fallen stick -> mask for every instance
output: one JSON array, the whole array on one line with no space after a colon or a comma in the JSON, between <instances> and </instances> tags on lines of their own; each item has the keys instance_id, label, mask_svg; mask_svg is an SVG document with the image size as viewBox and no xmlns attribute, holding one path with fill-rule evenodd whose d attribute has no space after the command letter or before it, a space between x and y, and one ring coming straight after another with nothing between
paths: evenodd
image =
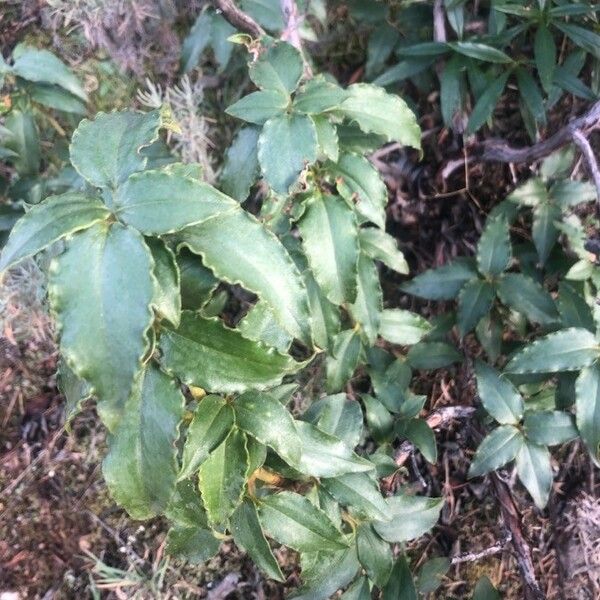
<instances>
[{"instance_id":1,"label":"fallen stick","mask_svg":"<svg viewBox=\"0 0 600 600\"><path fill-rule=\"evenodd\" d=\"M240 10L232 0L214 0L215 7L221 12L223 16L232 26L241 31L249 34L255 38L259 38L265 35L265 31L252 17Z\"/></svg>"}]
</instances>

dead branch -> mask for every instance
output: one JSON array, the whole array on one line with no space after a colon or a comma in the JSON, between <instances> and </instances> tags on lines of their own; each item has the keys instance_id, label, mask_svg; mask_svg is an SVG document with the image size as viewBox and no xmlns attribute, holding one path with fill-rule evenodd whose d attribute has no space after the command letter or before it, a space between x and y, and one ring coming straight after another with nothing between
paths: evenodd
<instances>
[{"instance_id":1,"label":"dead branch","mask_svg":"<svg viewBox=\"0 0 600 600\"><path fill-rule=\"evenodd\" d=\"M446 42L447 40L445 24L444 5L443 0L435 0L433 8L433 16L434 40L438 42Z\"/></svg>"},{"instance_id":2,"label":"dead branch","mask_svg":"<svg viewBox=\"0 0 600 600\"><path fill-rule=\"evenodd\" d=\"M572 130L572 138L574 142L580 150L586 162L595 185L597 198L596 203L596 215L599 220L600 218L600 172L597 161L592 148L587 138L579 129Z\"/></svg>"},{"instance_id":3,"label":"dead branch","mask_svg":"<svg viewBox=\"0 0 600 600\"><path fill-rule=\"evenodd\" d=\"M214 0L215 7L221 12L223 16L232 26L241 31L249 34L254 38L259 38L266 34L265 33L264 29L252 18L237 7L233 0Z\"/></svg>"},{"instance_id":4,"label":"dead branch","mask_svg":"<svg viewBox=\"0 0 600 600\"><path fill-rule=\"evenodd\" d=\"M451 564L454 565L466 562L474 562L483 558L502 552L507 544L513 539L510 530L507 530L503 538L491 546L479 552L468 552L454 556L451 560Z\"/></svg>"},{"instance_id":5,"label":"dead branch","mask_svg":"<svg viewBox=\"0 0 600 600\"><path fill-rule=\"evenodd\" d=\"M299 15L297 5L295 0L280 0L281 9L284 19L285 25L281 35L281 39L289 43L300 51L304 64L304 73L307 78L312 77L312 70L305 57L302 45L302 41L300 35L300 27L302 19Z\"/></svg>"},{"instance_id":6,"label":"dead branch","mask_svg":"<svg viewBox=\"0 0 600 600\"><path fill-rule=\"evenodd\" d=\"M486 162L496 161L510 163L534 162L547 156L573 141L573 132L578 131L585 135L600 125L600 100L590 107L588 111L581 116L573 120L558 131L548 139L528 147L516 148L509 146L506 141L499 139L492 139L484 142L472 149L472 156Z\"/></svg>"},{"instance_id":7,"label":"dead branch","mask_svg":"<svg viewBox=\"0 0 600 600\"><path fill-rule=\"evenodd\" d=\"M297 6L295 0L280 0L281 12L282 10L285 25L281 35L281 39L288 42L302 52L302 45L299 31L300 23L300 19Z\"/></svg>"},{"instance_id":8,"label":"dead branch","mask_svg":"<svg viewBox=\"0 0 600 600\"><path fill-rule=\"evenodd\" d=\"M525 600L545 600L546 598L538 583L535 575L535 571L532 559L531 549L523 534L519 512L511 492L506 483L500 479L496 473L492 473L490 476L495 492L500 504L501 511L505 524L509 531L511 536L513 546L515 550L517 563L525 585Z\"/></svg>"}]
</instances>

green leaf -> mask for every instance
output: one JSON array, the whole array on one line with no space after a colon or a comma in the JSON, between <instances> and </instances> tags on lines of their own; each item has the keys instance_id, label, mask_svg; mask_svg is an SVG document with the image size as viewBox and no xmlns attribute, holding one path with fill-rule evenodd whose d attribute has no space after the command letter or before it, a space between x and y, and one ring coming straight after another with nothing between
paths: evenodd
<instances>
[{"instance_id":1,"label":"green leaf","mask_svg":"<svg viewBox=\"0 0 600 600\"><path fill-rule=\"evenodd\" d=\"M182 305L182 309L190 309L197 310L202 308L209 300L219 281L209 269L204 266L200 257L191 253L183 248L177 257L178 266L180 273L180 281Z\"/></svg>"},{"instance_id":2,"label":"green leaf","mask_svg":"<svg viewBox=\"0 0 600 600\"><path fill-rule=\"evenodd\" d=\"M293 372L301 366L288 355L279 353L275 349L245 338L236 330L228 328L218 319L207 319L196 313L189 311L182 311L180 326L176 329L166 328L160 338L161 362L165 369L176 374L185 384L202 387L207 390L229 393L242 392L251 389L262 389L279 384L285 374Z\"/></svg>"},{"instance_id":3,"label":"green leaf","mask_svg":"<svg viewBox=\"0 0 600 600\"><path fill-rule=\"evenodd\" d=\"M384 443L390 440L394 422L392 416L385 405L377 399L367 394L362 394L361 397L365 406L367 423L369 432L378 443Z\"/></svg>"},{"instance_id":4,"label":"green leaf","mask_svg":"<svg viewBox=\"0 0 600 600\"><path fill-rule=\"evenodd\" d=\"M374 260L379 260L389 268L401 274L407 274L409 270L408 265L403 254L398 248L395 238L378 228L371 227L367 228L361 228L359 231L359 240L361 251Z\"/></svg>"},{"instance_id":5,"label":"green leaf","mask_svg":"<svg viewBox=\"0 0 600 600\"><path fill-rule=\"evenodd\" d=\"M411 345L420 342L432 329L431 324L421 316L406 310L400 309L386 309L381 312L379 334L386 340L392 343L400 345Z\"/></svg>"},{"instance_id":6,"label":"green leaf","mask_svg":"<svg viewBox=\"0 0 600 600\"><path fill-rule=\"evenodd\" d=\"M538 508L543 509L547 504L552 487L553 477L550 454L547 448L530 442L524 442L516 455L516 467L519 478L530 494Z\"/></svg>"},{"instance_id":7,"label":"green leaf","mask_svg":"<svg viewBox=\"0 0 600 600\"><path fill-rule=\"evenodd\" d=\"M393 566L393 557L390 545L379 537L374 531L371 524L367 523L363 523L357 528L356 541L357 551L359 560L367 575L377 587L383 587L389 581Z\"/></svg>"},{"instance_id":8,"label":"green leaf","mask_svg":"<svg viewBox=\"0 0 600 600\"><path fill-rule=\"evenodd\" d=\"M552 200L564 210L582 203L594 201L596 197L596 193L594 185L589 182L566 180L559 180L551 187L549 193Z\"/></svg>"},{"instance_id":9,"label":"green leaf","mask_svg":"<svg viewBox=\"0 0 600 600\"><path fill-rule=\"evenodd\" d=\"M299 51L291 45L285 42L276 42L262 53L259 58L249 65L249 75L251 80L260 88L272 90L279 90L289 93L295 90L302 76L304 67L302 57Z\"/></svg>"},{"instance_id":10,"label":"green leaf","mask_svg":"<svg viewBox=\"0 0 600 600\"><path fill-rule=\"evenodd\" d=\"M379 227L384 229L385 223L385 209L388 199L386 186L375 167L365 158L356 154L342 153L336 163L330 162L326 164L327 171L335 177L338 192L356 211L365 221L371 221Z\"/></svg>"},{"instance_id":11,"label":"green leaf","mask_svg":"<svg viewBox=\"0 0 600 600\"><path fill-rule=\"evenodd\" d=\"M326 478L321 480L321 485L341 504L352 509L365 518L385 521L389 520L388 507L377 485L367 473L351 473L333 478Z\"/></svg>"},{"instance_id":12,"label":"green leaf","mask_svg":"<svg viewBox=\"0 0 600 600\"><path fill-rule=\"evenodd\" d=\"M580 328L568 328L539 338L521 350L513 356L506 367L506 371L512 373L530 373L567 371L578 370L590 365L600 357L600 346L591 332Z\"/></svg>"},{"instance_id":13,"label":"green leaf","mask_svg":"<svg viewBox=\"0 0 600 600\"><path fill-rule=\"evenodd\" d=\"M159 171L148 171L132 175L118 190L114 199L116 217L147 235L161 235L181 230L185 227L205 221L211 217L227 211L239 211L239 204L207 184L193 179Z\"/></svg>"},{"instance_id":14,"label":"green leaf","mask_svg":"<svg viewBox=\"0 0 600 600\"><path fill-rule=\"evenodd\" d=\"M263 125L267 120L280 115L284 112L290 101L289 95L278 89L266 89L249 94L228 107L225 112L234 117L258 125Z\"/></svg>"},{"instance_id":15,"label":"green leaf","mask_svg":"<svg viewBox=\"0 0 600 600\"><path fill-rule=\"evenodd\" d=\"M292 417L286 408L276 399L269 394L252 391L237 398L233 405L237 426L266 446L270 447L289 463L296 464L300 459L302 451L302 441Z\"/></svg>"},{"instance_id":16,"label":"green leaf","mask_svg":"<svg viewBox=\"0 0 600 600\"><path fill-rule=\"evenodd\" d=\"M510 72L507 71L495 79L486 89L477 101L471 114L467 125L466 134L470 135L477 131L492 115L495 108L505 88Z\"/></svg>"},{"instance_id":17,"label":"green leaf","mask_svg":"<svg viewBox=\"0 0 600 600\"><path fill-rule=\"evenodd\" d=\"M426 561L421 567L417 579L417 587L419 592L424 595L433 593L440 587L442 580L451 566L451 562L449 558L445 557L436 557Z\"/></svg>"},{"instance_id":18,"label":"green leaf","mask_svg":"<svg viewBox=\"0 0 600 600\"><path fill-rule=\"evenodd\" d=\"M318 348L326 349L332 346L334 336L340 332L340 312L338 307L332 303L324 296L323 292L314 279L311 271L307 269L304 273L304 280L307 288L314 343Z\"/></svg>"},{"instance_id":19,"label":"green leaf","mask_svg":"<svg viewBox=\"0 0 600 600\"><path fill-rule=\"evenodd\" d=\"M423 455L429 463L434 464L437 462L437 450L435 434L424 419L413 418L415 419L402 419L397 422L396 431L396 435L402 438L407 438Z\"/></svg>"},{"instance_id":20,"label":"green leaf","mask_svg":"<svg viewBox=\"0 0 600 600\"><path fill-rule=\"evenodd\" d=\"M201 400L195 411L188 429L182 456L182 464L178 479L182 480L193 475L210 454L228 435L234 423L234 414L231 406L224 401L220 396L208 395Z\"/></svg>"},{"instance_id":21,"label":"green leaf","mask_svg":"<svg viewBox=\"0 0 600 600\"><path fill-rule=\"evenodd\" d=\"M22 111L18 109L11 109L4 121L4 125L11 135L4 144L8 150L13 152L18 156L12 162L18 174L22 176L28 175L37 176L40 170L41 156L41 148L38 130L35 119L31 111Z\"/></svg>"},{"instance_id":22,"label":"green leaf","mask_svg":"<svg viewBox=\"0 0 600 600\"><path fill-rule=\"evenodd\" d=\"M462 361L463 357L454 347L447 343L443 342L420 342L411 348L407 355L407 359L410 365L416 369L436 369L446 367L453 363Z\"/></svg>"},{"instance_id":23,"label":"green leaf","mask_svg":"<svg viewBox=\"0 0 600 600\"><path fill-rule=\"evenodd\" d=\"M260 131L257 127L248 126L240 129L233 142L226 152L220 178L220 184L224 193L240 202L245 201L249 194L251 187L257 179L259 170L257 148L258 139Z\"/></svg>"},{"instance_id":24,"label":"green leaf","mask_svg":"<svg viewBox=\"0 0 600 600\"><path fill-rule=\"evenodd\" d=\"M178 526L189 527L208 527L207 515L202 502L195 478L180 481L176 484L165 511L165 516L171 521Z\"/></svg>"},{"instance_id":25,"label":"green leaf","mask_svg":"<svg viewBox=\"0 0 600 600\"><path fill-rule=\"evenodd\" d=\"M466 283L477 276L473 259L457 259L448 264L434 269L430 269L420 274L401 286L401 290L406 293L426 299L433 300L447 300L454 299Z\"/></svg>"},{"instance_id":26,"label":"green leaf","mask_svg":"<svg viewBox=\"0 0 600 600\"><path fill-rule=\"evenodd\" d=\"M391 518L390 522L376 521L373 526L376 532L385 540L389 542L403 542L411 540L425 534L436 524L444 502L443 498L431 498L416 496L401 495L389 497L387 501Z\"/></svg>"},{"instance_id":27,"label":"green leaf","mask_svg":"<svg viewBox=\"0 0 600 600\"><path fill-rule=\"evenodd\" d=\"M484 439L479 446L469 469L468 476L470 478L476 477L482 475L499 468L514 459L525 442L522 434L517 428L511 425L501 425L493 430Z\"/></svg>"},{"instance_id":28,"label":"green leaf","mask_svg":"<svg viewBox=\"0 0 600 600\"><path fill-rule=\"evenodd\" d=\"M502 338L503 332L502 325L497 317L492 314L481 319L476 328L476 332L477 338L485 351L490 362L494 364L500 355L502 347Z\"/></svg>"},{"instance_id":29,"label":"green leaf","mask_svg":"<svg viewBox=\"0 0 600 600\"><path fill-rule=\"evenodd\" d=\"M87 102L87 95L79 80L69 68L54 54L46 50L42 50L27 46L21 46L13 64L12 71L14 75L32 82L57 85L82 100Z\"/></svg>"},{"instance_id":30,"label":"green leaf","mask_svg":"<svg viewBox=\"0 0 600 600\"><path fill-rule=\"evenodd\" d=\"M194 564L199 564L205 562L217 553L219 549L220 543L214 536L210 530L198 527L185 527L177 526L170 529L167 538L167 553L180 559L186 560Z\"/></svg>"},{"instance_id":31,"label":"green leaf","mask_svg":"<svg viewBox=\"0 0 600 600\"><path fill-rule=\"evenodd\" d=\"M338 108L346 97L345 91L337 85L328 81L321 76L317 76L301 86L294 98L293 105L293 109L301 113L312 114L318 114Z\"/></svg>"},{"instance_id":32,"label":"green leaf","mask_svg":"<svg viewBox=\"0 0 600 600\"><path fill-rule=\"evenodd\" d=\"M279 352L284 353L288 351L293 339L279 324L274 317L272 311L265 302L259 301L257 304L253 305L245 316L238 323L237 327L244 337L256 341L261 342L271 347L276 348Z\"/></svg>"},{"instance_id":33,"label":"green leaf","mask_svg":"<svg viewBox=\"0 0 600 600\"><path fill-rule=\"evenodd\" d=\"M559 208L549 203L539 205L534 208L533 213L532 236L541 264L545 264L559 236L559 232L553 222L560 220L561 212Z\"/></svg>"},{"instance_id":34,"label":"green leaf","mask_svg":"<svg viewBox=\"0 0 600 600\"><path fill-rule=\"evenodd\" d=\"M261 499L259 506L259 518L269 535L277 541L300 552L321 551L334 551L348 546L342 535L323 511L314 506L307 498L293 492L285 491Z\"/></svg>"},{"instance_id":35,"label":"green leaf","mask_svg":"<svg viewBox=\"0 0 600 600\"><path fill-rule=\"evenodd\" d=\"M553 21L553 25L556 27L572 40L574 44L589 53L597 59L600 59L600 35L589 29L571 23L567 23L560 21Z\"/></svg>"},{"instance_id":36,"label":"green leaf","mask_svg":"<svg viewBox=\"0 0 600 600\"><path fill-rule=\"evenodd\" d=\"M489 219L479 241L477 251L477 262L479 271L484 275L495 276L499 275L509 266L512 256L508 222L504 217Z\"/></svg>"},{"instance_id":37,"label":"green leaf","mask_svg":"<svg viewBox=\"0 0 600 600\"><path fill-rule=\"evenodd\" d=\"M395 563L387 585L383 588L381 600L418 600L417 592L407 560L404 554L400 554Z\"/></svg>"},{"instance_id":38,"label":"green leaf","mask_svg":"<svg viewBox=\"0 0 600 600\"><path fill-rule=\"evenodd\" d=\"M378 271L373 261L361 254L358 262L357 293L355 303L348 305L348 310L354 322L360 326L359 334L370 344L374 344L377 337L380 326L380 316L383 306L383 295L380 284Z\"/></svg>"},{"instance_id":39,"label":"green leaf","mask_svg":"<svg viewBox=\"0 0 600 600\"><path fill-rule=\"evenodd\" d=\"M546 184L540 177L532 177L523 184L519 186L507 196L507 200L523 206L534 207L545 204L549 201L549 196Z\"/></svg>"},{"instance_id":40,"label":"green leaf","mask_svg":"<svg viewBox=\"0 0 600 600\"><path fill-rule=\"evenodd\" d=\"M175 487L176 475L176 454L175 445L179 432L179 423L183 415L184 399L175 382L156 367L150 365L136 383L134 390L125 404L122 420L109 439L109 451L103 462L103 475L112 496L135 519L148 519L161 513L166 507Z\"/></svg>"},{"instance_id":41,"label":"green leaf","mask_svg":"<svg viewBox=\"0 0 600 600\"><path fill-rule=\"evenodd\" d=\"M327 393L334 393L340 391L351 377L359 362L361 349L360 335L354 330L344 330L334 337L334 342L332 356L327 356L326 361L326 368L327 376L326 387Z\"/></svg>"},{"instance_id":42,"label":"green leaf","mask_svg":"<svg viewBox=\"0 0 600 600\"><path fill-rule=\"evenodd\" d=\"M357 293L357 274L359 253L357 227L352 210L338 197L315 194L306 201L306 208L298 224L302 239L302 243L312 271L316 280L329 300L336 305L355 301Z\"/></svg>"},{"instance_id":43,"label":"green leaf","mask_svg":"<svg viewBox=\"0 0 600 600\"><path fill-rule=\"evenodd\" d=\"M550 295L542 286L532 279L520 273L505 273L498 279L498 296L502 302L527 317L530 321L546 325L557 322L559 317L554 301Z\"/></svg>"},{"instance_id":44,"label":"green leaf","mask_svg":"<svg viewBox=\"0 0 600 600\"><path fill-rule=\"evenodd\" d=\"M80 122L72 137L70 148L71 162L79 174L96 187L115 187L122 183L133 173L145 169L148 159L140 153L141 149L149 146L158 139L159 130L165 125L166 115L162 109L146 113L140 113L132 111L125 111L109 113L98 113L93 121L85 119Z\"/></svg>"},{"instance_id":45,"label":"green leaf","mask_svg":"<svg viewBox=\"0 0 600 600\"><path fill-rule=\"evenodd\" d=\"M583 369L579 375L576 382L576 422L582 439L586 445L595 464L600 466L600 367L597 361L594 364Z\"/></svg>"},{"instance_id":46,"label":"green leaf","mask_svg":"<svg viewBox=\"0 0 600 600\"><path fill-rule=\"evenodd\" d=\"M153 299L153 305L160 316L168 320L173 326L177 327L179 323L181 310L180 277L175 255L169 247L165 245L163 241L157 238L148 238L146 242L151 251L154 264L155 291Z\"/></svg>"},{"instance_id":47,"label":"green leaf","mask_svg":"<svg viewBox=\"0 0 600 600\"><path fill-rule=\"evenodd\" d=\"M281 582L286 581L266 539L259 518L255 505L247 499L242 502L231 516L230 527L235 543L243 550L246 551L259 568L263 570L267 576Z\"/></svg>"},{"instance_id":48,"label":"green leaf","mask_svg":"<svg viewBox=\"0 0 600 600\"><path fill-rule=\"evenodd\" d=\"M153 318L151 304L154 294L151 254L139 232L116 224L97 224L73 237L64 253L55 258L50 268L48 293L52 308L55 313L60 334L62 355L76 374L90 383L99 399L98 409L102 419L111 432L119 422L123 405L128 397L135 378L141 369L141 362L147 346L146 335Z\"/></svg>"},{"instance_id":49,"label":"green leaf","mask_svg":"<svg viewBox=\"0 0 600 600\"><path fill-rule=\"evenodd\" d=\"M342 393L324 397L313 403L304 415L305 419L315 424L319 429L340 439L353 448L359 444L362 435L363 423L363 415L359 402L347 399L346 394Z\"/></svg>"},{"instance_id":50,"label":"green leaf","mask_svg":"<svg viewBox=\"0 0 600 600\"><path fill-rule=\"evenodd\" d=\"M201 465L199 469L199 487L210 522L218 526L224 525L240 503L246 482L249 462L245 434L236 429L232 429L227 437L209 456Z\"/></svg>"},{"instance_id":51,"label":"green leaf","mask_svg":"<svg viewBox=\"0 0 600 600\"><path fill-rule=\"evenodd\" d=\"M312 119L316 129L318 148L318 159L328 159L336 163L339 157L339 140L336 126L325 116L313 116Z\"/></svg>"},{"instance_id":52,"label":"green leaf","mask_svg":"<svg viewBox=\"0 0 600 600\"><path fill-rule=\"evenodd\" d=\"M534 54L536 67L539 78L545 91L548 93L552 87L554 71L556 64L557 51L553 36L549 30L545 25L540 24L536 31L534 42Z\"/></svg>"},{"instance_id":53,"label":"green leaf","mask_svg":"<svg viewBox=\"0 0 600 600\"><path fill-rule=\"evenodd\" d=\"M595 330L593 316L590 307L582 296L571 285L566 282L562 281L559 285L558 301L557 302L562 324L565 327L581 327L593 331Z\"/></svg>"},{"instance_id":54,"label":"green leaf","mask_svg":"<svg viewBox=\"0 0 600 600\"><path fill-rule=\"evenodd\" d=\"M371 600L371 592L368 580L365 576L359 578L347 588L345 592L340 596L340 600Z\"/></svg>"},{"instance_id":55,"label":"green leaf","mask_svg":"<svg viewBox=\"0 0 600 600\"><path fill-rule=\"evenodd\" d=\"M356 122L364 133L374 133L384 136L387 141L396 141L404 145L419 149L421 148L421 131L414 114L403 100L395 95L389 94L382 88L369 84L362 83L350 85L347 89L348 97L342 103L340 112L351 120Z\"/></svg>"},{"instance_id":56,"label":"green leaf","mask_svg":"<svg viewBox=\"0 0 600 600\"><path fill-rule=\"evenodd\" d=\"M536 82L530 73L525 68L516 68L516 76L521 99L533 117L536 123L544 124L546 121L546 110L542 94Z\"/></svg>"},{"instance_id":57,"label":"green leaf","mask_svg":"<svg viewBox=\"0 0 600 600\"><path fill-rule=\"evenodd\" d=\"M57 383L60 391L63 395L65 399L65 424L67 431L70 431L71 422L81 409L82 404L91 397L92 393L91 386L85 381L78 377L66 363L64 360L60 359L57 371Z\"/></svg>"},{"instance_id":58,"label":"green leaf","mask_svg":"<svg viewBox=\"0 0 600 600\"><path fill-rule=\"evenodd\" d=\"M316 160L318 150L316 129L314 123L310 117L298 114L284 114L267 120L258 139L258 158L262 173L272 189L277 193L286 194L291 186L297 182L298 178L307 165L311 164Z\"/></svg>"},{"instance_id":59,"label":"green leaf","mask_svg":"<svg viewBox=\"0 0 600 600\"><path fill-rule=\"evenodd\" d=\"M218 278L233 283L238 283L267 302L275 317L286 331L308 344L311 338L307 296L302 278L287 252L277 238L253 217L241 209L239 212L224 213L200 224L187 228L178 234L177 239L181 245L187 246L193 252L202 256L204 264L210 268Z\"/></svg>"},{"instance_id":60,"label":"green leaf","mask_svg":"<svg viewBox=\"0 0 600 600\"><path fill-rule=\"evenodd\" d=\"M188 73L192 70L199 64L200 58L204 50L210 43L211 33L211 29L213 25L213 14L207 11L200 13L190 31L183 41L181 52L181 66L183 73Z\"/></svg>"},{"instance_id":61,"label":"green leaf","mask_svg":"<svg viewBox=\"0 0 600 600\"><path fill-rule=\"evenodd\" d=\"M0 272L4 271L23 259L36 254L58 240L107 219L110 213L100 200L75 192L56 196L50 196L39 204L33 206L17 223L13 228L0 258Z\"/></svg>"},{"instance_id":62,"label":"green leaf","mask_svg":"<svg viewBox=\"0 0 600 600\"><path fill-rule=\"evenodd\" d=\"M405 80L426 70L435 62L435 56L422 56L399 61L399 62L374 79L373 84L381 86L385 86Z\"/></svg>"},{"instance_id":63,"label":"green leaf","mask_svg":"<svg viewBox=\"0 0 600 600\"><path fill-rule=\"evenodd\" d=\"M478 581L474 591L473 598L472 600L502 600L500 595L496 589L492 584L487 576L482 576Z\"/></svg>"},{"instance_id":64,"label":"green leaf","mask_svg":"<svg viewBox=\"0 0 600 600\"><path fill-rule=\"evenodd\" d=\"M457 112L461 109L462 103L462 95L461 84L462 72L464 65L464 59L456 55L448 61L441 72L440 79L440 106L444 124L448 127L452 127Z\"/></svg>"},{"instance_id":65,"label":"green leaf","mask_svg":"<svg viewBox=\"0 0 600 600\"><path fill-rule=\"evenodd\" d=\"M524 431L527 438L536 444L547 446L561 444L576 438L578 434L573 417L570 413L561 411L537 411L526 413L524 419Z\"/></svg>"},{"instance_id":66,"label":"green leaf","mask_svg":"<svg viewBox=\"0 0 600 600\"><path fill-rule=\"evenodd\" d=\"M51 108L65 112L83 116L87 114L85 103L75 97L70 93L65 91L58 86L52 85L35 84L31 86L28 92L32 100Z\"/></svg>"},{"instance_id":67,"label":"green leaf","mask_svg":"<svg viewBox=\"0 0 600 600\"><path fill-rule=\"evenodd\" d=\"M338 438L324 432L307 422L297 421L296 428L302 441L302 453L299 461L290 465L302 473L316 477L335 477L349 473L356 473L374 470L374 465L368 461L356 455L348 445Z\"/></svg>"},{"instance_id":68,"label":"green leaf","mask_svg":"<svg viewBox=\"0 0 600 600\"><path fill-rule=\"evenodd\" d=\"M356 550L354 546L331 552L316 552L302 555L302 577L306 584L297 590L300 595L294 595L292 600L327 600L338 590L344 587L354 579L360 567L356 554Z\"/></svg>"},{"instance_id":69,"label":"green leaf","mask_svg":"<svg viewBox=\"0 0 600 600\"><path fill-rule=\"evenodd\" d=\"M458 297L458 302L457 321L459 332L462 338L478 324L481 319L490 313L495 296L495 290L493 285L487 281L482 279L477 278L468 282L461 290Z\"/></svg>"},{"instance_id":70,"label":"green leaf","mask_svg":"<svg viewBox=\"0 0 600 600\"><path fill-rule=\"evenodd\" d=\"M487 62L503 64L513 63L513 59L505 53L498 49L492 46L481 43L469 42L463 42L459 41L448 44L453 50L468 57Z\"/></svg>"},{"instance_id":71,"label":"green leaf","mask_svg":"<svg viewBox=\"0 0 600 600\"><path fill-rule=\"evenodd\" d=\"M475 368L475 372L477 381L477 391L483 405L487 412L500 424L511 424L515 425L519 423L523 417L524 407L523 399L518 391L508 379L502 376L494 369L481 361L477 361Z\"/></svg>"}]
</instances>

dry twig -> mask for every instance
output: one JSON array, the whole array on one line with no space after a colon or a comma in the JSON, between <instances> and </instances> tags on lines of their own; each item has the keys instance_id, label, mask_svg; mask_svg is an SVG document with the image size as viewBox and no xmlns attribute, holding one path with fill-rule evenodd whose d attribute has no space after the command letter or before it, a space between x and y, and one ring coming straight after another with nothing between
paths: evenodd
<instances>
[{"instance_id":1,"label":"dry twig","mask_svg":"<svg viewBox=\"0 0 600 600\"><path fill-rule=\"evenodd\" d=\"M535 571L532 559L531 549L523 534L519 512L511 492L508 486L496 473L492 473L490 477L493 484L496 495L499 501L502 515L505 523L510 533L515 551L518 566L525 584L525 600L545 600L546 596L541 589L535 575Z\"/></svg>"},{"instance_id":2,"label":"dry twig","mask_svg":"<svg viewBox=\"0 0 600 600\"><path fill-rule=\"evenodd\" d=\"M548 139L528 147L516 148L509 146L505 140L493 139L486 141L474 148L474 156L485 162L494 161L513 163L534 162L543 158L573 141L573 132L578 131L588 133L600 125L600 101L598 101L583 115L571 121Z\"/></svg>"},{"instance_id":3,"label":"dry twig","mask_svg":"<svg viewBox=\"0 0 600 600\"><path fill-rule=\"evenodd\" d=\"M579 129L572 130L572 138L574 142L580 150L586 162L595 185L597 198L596 205L596 215L599 220L600 218L600 170L595 156L591 146L587 138Z\"/></svg>"},{"instance_id":4,"label":"dry twig","mask_svg":"<svg viewBox=\"0 0 600 600\"><path fill-rule=\"evenodd\" d=\"M249 34L255 38L259 38L266 34L265 33L264 29L251 17L239 9L233 1L234 0L214 0L214 3L217 9L222 13L224 18L233 26L241 31Z\"/></svg>"}]
</instances>

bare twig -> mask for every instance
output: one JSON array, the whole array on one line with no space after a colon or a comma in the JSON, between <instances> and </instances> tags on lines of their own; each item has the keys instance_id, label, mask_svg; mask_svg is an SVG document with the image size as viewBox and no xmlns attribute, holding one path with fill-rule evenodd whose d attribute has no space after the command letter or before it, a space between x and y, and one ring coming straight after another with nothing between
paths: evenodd
<instances>
[{"instance_id":1,"label":"bare twig","mask_svg":"<svg viewBox=\"0 0 600 600\"><path fill-rule=\"evenodd\" d=\"M437 42L446 42L447 40L445 24L444 5L443 0L435 0L433 8L433 20L434 40Z\"/></svg>"},{"instance_id":2,"label":"bare twig","mask_svg":"<svg viewBox=\"0 0 600 600\"><path fill-rule=\"evenodd\" d=\"M495 161L513 163L533 162L541 159L573 141L573 132L578 130L584 133L588 133L600 125L600 101L593 104L586 113L570 122L549 138L532 146L521 148L515 148L508 145L504 140L494 139L489 140L474 148L474 156L483 161Z\"/></svg>"},{"instance_id":3,"label":"bare twig","mask_svg":"<svg viewBox=\"0 0 600 600\"><path fill-rule=\"evenodd\" d=\"M302 46L302 41L300 35L300 26L302 20L298 12L298 8L295 0L280 0L281 9L284 19L285 25L281 35L281 39L289 43L299 50L302 56L304 64L304 73L307 78L312 77L312 70L306 59Z\"/></svg>"},{"instance_id":4,"label":"bare twig","mask_svg":"<svg viewBox=\"0 0 600 600\"><path fill-rule=\"evenodd\" d=\"M592 148L587 138L579 129L572 130L572 138L574 142L580 150L586 162L595 185L597 198L596 205L596 215L599 220L600 218L600 170Z\"/></svg>"},{"instance_id":5,"label":"bare twig","mask_svg":"<svg viewBox=\"0 0 600 600\"><path fill-rule=\"evenodd\" d=\"M300 19L297 6L295 0L280 0L280 4L284 19L285 26L280 38L289 43L301 51L302 49L302 45L299 30L301 20Z\"/></svg>"},{"instance_id":6,"label":"bare twig","mask_svg":"<svg viewBox=\"0 0 600 600\"><path fill-rule=\"evenodd\" d=\"M518 509L508 486L496 473L492 473L490 477L493 484L496 495L499 501L502 515L505 523L510 533L516 556L518 566L525 584L525 600L545 600L546 598L537 581L530 547L522 532L521 522Z\"/></svg>"},{"instance_id":7,"label":"bare twig","mask_svg":"<svg viewBox=\"0 0 600 600\"><path fill-rule=\"evenodd\" d=\"M473 562L492 555L502 552L506 545L508 543L513 539L510 530L507 530L503 538L491 546L479 552L468 552L454 556L451 560L451 564L454 565L466 562Z\"/></svg>"},{"instance_id":8,"label":"bare twig","mask_svg":"<svg viewBox=\"0 0 600 600\"><path fill-rule=\"evenodd\" d=\"M264 29L252 18L237 7L233 0L214 0L215 7L222 13L224 18L233 26L240 31L250 34L253 38L258 38L266 34L265 33Z\"/></svg>"}]
</instances>

